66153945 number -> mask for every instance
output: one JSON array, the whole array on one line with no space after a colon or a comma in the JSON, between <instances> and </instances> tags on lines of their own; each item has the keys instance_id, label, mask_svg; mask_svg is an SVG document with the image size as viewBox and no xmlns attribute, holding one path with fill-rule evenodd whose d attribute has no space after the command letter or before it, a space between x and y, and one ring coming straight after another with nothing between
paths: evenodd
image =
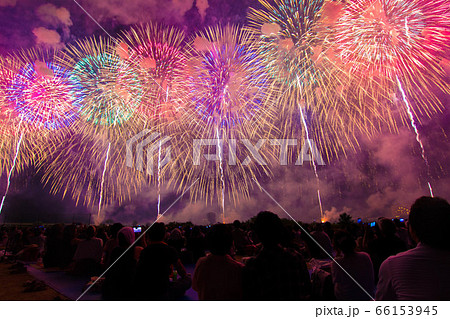
<instances>
[{"instance_id":1,"label":"66153945 number","mask_svg":"<svg viewBox=\"0 0 450 319\"><path fill-rule=\"evenodd\" d=\"M418 316L425 315L436 316L438 313L437 306L428 306L424 307L420 306L376 306L376 315L397 316L395 315L404 316L416 315Z\"/></svg>"}]
</instances>

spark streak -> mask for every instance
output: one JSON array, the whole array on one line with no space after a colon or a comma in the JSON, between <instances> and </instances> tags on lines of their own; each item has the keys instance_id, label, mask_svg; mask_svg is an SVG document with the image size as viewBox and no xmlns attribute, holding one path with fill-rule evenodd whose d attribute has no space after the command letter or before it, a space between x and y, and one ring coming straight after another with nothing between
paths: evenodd
<instances>
[{"instance_id":1,"label":"spark streak","mask_svg":"<svg viewBox=\"0 0 450 319\"><path fill-rule=\"evenodd\" d=\"M317 195L319 204L321 221L322 223L324 217L321 198L320 191L320 183L319 176L317 171L317 167L315 162L314 153L309 135L309 131L304 114L303 108L301 104L299 106L302 123L305 130L306 138L307 143L308 143L311 154L312 163L317 184ZM300 81L299 78L297 76L297 81L301 82Z\"/></svg>"},{"instance_id":2,"label":"spark streak","mask_svg":"<svg viewBox=\"0 0 450 319\"><path fill-rule=\"evenodd\" d=\"M412 111L401 83L398 77L398 75L396 78L399 89L402 95L403 100L405 104L406 108L411 124L411 125L414 130L416 136L416 140L420 146L421 150L421 155L426 165L427 169L428 179L430 176L430 168L428 160L426 156L424 146L420 137L420 135L417 127L415 121L414 115ZM429 181L427 182L431 197L434 197L432 187Z\"/></svg>"},{"instance_id":3,"label":"spark streak","mask_svg":"<svg viewBox=\"0 0 450 319\"><path fill-rule=\"evenodd\" d=\"M219 129L217 128L216 127L217 140L218 142L217 147L218 145L219 161L220 171L221 175L220 176L222 185L221 190L221 196L222 214L222 221L224 225L225 223L225 206L224 208L225 202L225 183L223 165L222 151L219 133Z\"/></svg>"},{"instance_id":4,"label":"spark streak","mask_svg":"<svg viewBox=\"0 0 450 319\"><path fill-rule=\"evenodd\" d=\"M158 157L158 167L157 186L158 197L157 210L157 218L160 218L160 212L161 194L161 149L162 143L160 138L159 142Z\"/></svg>"},{"instance_id":5,"label":"spark streak","mask_svg":"<svg viewBox=\"0 0 450 319\"><path fill-rule=\"evenodd\" d=\"M98 218L100 218L101 207L103 198L103 191L105 178L107 163L108 165L109 156L111 145L111 143L109 143L105 159L103 171L102 176L102 178L100 190L100 194L98 206Z\"/></svg>"},{"instance_id":6,"label":"spark streak","mask_svg":"<svg viewBox=\"0 0 450 319\"><path fill-rule=\"evenodd\" d=\"M16 149L15 158L14 156L13 164L9 173L8 176L7 184L4 196L3 197L0 206L0 214L1 214L4 203L9 190L10 185L11 181L12 173L14 172L18 155L20 148L23 136L23 131L17 143Z\"/></svg>"}]
</instances>

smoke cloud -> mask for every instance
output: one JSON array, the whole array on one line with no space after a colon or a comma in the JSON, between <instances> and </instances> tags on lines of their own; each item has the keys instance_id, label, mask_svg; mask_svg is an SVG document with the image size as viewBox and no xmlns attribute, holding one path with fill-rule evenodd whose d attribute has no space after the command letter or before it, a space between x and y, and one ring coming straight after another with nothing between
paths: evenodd
<instances>
[{"instance_id":1,"label":"smoke cloud","mask_svg":"<svg viewBox=\"0 0 450 319\"><path fill-rule=\"evenodd\" d=\"M209 5L208 0L197 0L196 3L197 8L201 17L202 17L202 20L204 20L206 16L206 11L209 7Z\"/></svg>"},{"instance_id":2,"label":"smoke cloud","mask_svg":"<svg viewBox=\"0 0 450 319\"><path fill-rule=\"evenodd\" d=\"M121 24L126 25L152 21L162 21L168 23L176 23L182 22L184 15L193 5L193 0L169 0L165 1L155 0L135 0L131 1L103 0L96 1L82 1L81 3L91 15L97 18L101 22L111 18Z\"/></svg>"},{"instance_id":3,"label":"smoke cloud","mask_svg":"<svg viewBox=\"0 0 450 319\"><path fill-rule=\"evenodd\" d=\"M56 28L62 25L69 27L73 24L70 17L70 12L66 8L62 7L59 8L52 4L44 4L37 8L36 13L40 20L53 27Z\"/></svg>"},{"instance_id":4,"label":"smoke cloud","mask_svg":"<svg viewBox=\"0 0 450 319\"><path fill-rule=\"evenodd\" d=\"M65 43L61 42L61 37L59 33L54 30L50 30L43 27L39 27L34 29L32 31L36 38L36 44L51 48L57 49L61 49L65 47Z\"/></svg>"},{"instance_id":5,"label":"smoke cloud","mask_svg":"<svg viewBox=\"0 0 450 319\"><path fill-rule=\"evenodd\" d=\"M17 1L15 0L0 0L0 7L12 6L13 7L15 6Z\"/></svg>"}]
</instances>

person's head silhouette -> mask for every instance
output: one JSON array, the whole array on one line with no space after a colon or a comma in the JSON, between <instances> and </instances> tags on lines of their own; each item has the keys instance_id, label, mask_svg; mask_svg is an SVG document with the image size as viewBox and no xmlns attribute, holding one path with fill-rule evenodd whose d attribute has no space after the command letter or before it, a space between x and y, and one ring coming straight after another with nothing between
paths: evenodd
<instances>
[{"instance_id":1,"label":"person's head silhouette","mask_svg":"<svg viewBox=\"0 0 450 319\"><path fill-rule=\"evenodd\" d=\"M416 200L411 208L409 218L409 227L411 235L415 241L420 242L429 246L442 249L450 250L450 237L448 233L450 222L450 204L444 199L437 197L425 197L425 196Z\"/></svg>"},{"instance_id":2,"label":"person's head silhouette","mask_svg":"<svg viewBox=\"0 0 450 319\"><path fill-rule=\"evenodd\" d=\"M270 246L275 246L282 243L286 240L287 233L285 228L280 219L276 214L267 211L263 211L258 214L255 220L254 228L257 235L260 240L265 247Z\"/></svg>"},{"instance_id":3,"label":"person's head silhouette","mask_svg":"<svg viewBox=\"0 0 450 319\"><path fill-rule=\"evenodd\" d=\"M233 242L232 235L231 231L228 225L222 224L215 224L211 229L207 236L207 242L210 250L213 255L218 255L223 256L229 253Z\"/></svg>"},{"instance_id":4,"label":"person's head silhouette","mask_svg":"<svg viewBox=\"0 0 450 319\"><path fill-rule=\"evenodd\" d=\"M159 222L153 224L148 231L148 238L150 241L157 242L163 241L165 237L166 231L164 223Z\"/></svg>"},{"instance_id":5,"label":"person's head silhouette","mask_svg":"<svg viewBox=\"0 0 450 319\"><path fill-rule=\"evenodd\" d=\"M95 226L92 225L88 227L86 231L86 235L87 239L91 239L91 238L95 237L96 233L96 229Z\"/></svg>"}]
</instances>

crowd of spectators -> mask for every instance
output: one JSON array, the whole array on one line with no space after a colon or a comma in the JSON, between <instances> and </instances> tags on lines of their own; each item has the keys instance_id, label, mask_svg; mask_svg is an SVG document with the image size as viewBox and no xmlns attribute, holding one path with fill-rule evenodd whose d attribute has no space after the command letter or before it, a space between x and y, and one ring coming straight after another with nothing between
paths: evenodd
<instances>
[{"instance_id":1,"label":"crowd of spectators","mask_svg":"<svg viewBox=\"0 0 450 319\"><path fill-rule=\"evenodd\" d=\"M102 285L103 298L107 300L179 300L191 286L196 291L200 300L372 300L450 300L450 237L447 232L450 221L450 204L441 198L421 197L412 205L408 222L380 217L376 223L329 223L299 224L281 219L275 214L264 210L248 222L205 226L155 223L150 227L126 227L119 223L107 226L77 225L52 225L48 227L18 228L1 228L0 246L22 261L40 261L45 268L57 267L72 275L98 275L106 271ZM186 264L195 265L192 276L185 269Z\"/></svg>"}]
</instances>

